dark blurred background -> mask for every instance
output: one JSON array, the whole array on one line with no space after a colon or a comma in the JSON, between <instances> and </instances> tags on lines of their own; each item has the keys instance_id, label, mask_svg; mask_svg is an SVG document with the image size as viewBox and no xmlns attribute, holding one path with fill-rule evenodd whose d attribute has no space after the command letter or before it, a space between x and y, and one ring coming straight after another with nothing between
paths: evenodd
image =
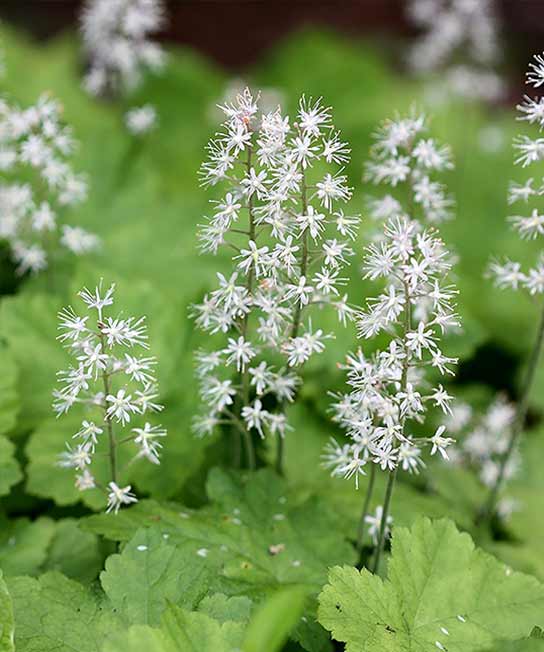
<instances>
[{"instance_id":1,"label":"dark blurred background","mask_svg":"<svg viewBox=\"0 0 544 652\"><path fill-rule=\"evenodd\" d=\"M388 37L403 36L407 37L416 33L406 20L405 0L333 0L329 1L293 0L171 0L167 2L169 16L168 27L162 35L163 39L192 47L229 69L240 70L253 63L274 43L294 30L311 25L324 26L352 36L364 36L379 39L388 47ZM503 33L503 42L508 44L504 59L508 62L508 67L523 72L532 53L544 50L544 0L497 0L496 4ZM46 39L76 24L83 2L74 0L0 0L0 18L30 33L40 39Z\"/></svg>"}]
</instances>

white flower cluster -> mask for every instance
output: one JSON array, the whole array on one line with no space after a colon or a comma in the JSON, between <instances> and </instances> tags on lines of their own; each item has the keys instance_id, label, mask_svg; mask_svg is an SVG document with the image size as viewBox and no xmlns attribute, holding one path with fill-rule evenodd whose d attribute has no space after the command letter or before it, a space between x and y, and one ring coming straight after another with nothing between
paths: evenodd
<instances>
[{"instance_id":1,"label":"white flower cluster","mask_svg":"<svg viewBox=\"0 0 544 652\"><path fill-rule=\"evenodd\" d=\"M394 188L404 192L407 184L412 217L420 217L431 223L439 223L451 217L454 202L450 196L446 194L444 186L433 178L434 174L453 168L450 146L438 144L433 138L427 137L428 130L425 115L412 115L384 121L375 135L375 142L371 150L370 158L365 167L365 180L378 185L384 184L391 188L391 192L379 198L373 197L368 200L369 215L375 220L384 221L405 212L398 198L394 197Z\"/></svg>"},{"instance_id":2,"label":"white flower cluster","mask_svg":"<svg viewBox=\"0 0 544 652\"><path fill-rule=\"evenodd\" d=\"M48 246L53 244L52 234L59 230L58 217L62 208L82 202L87 196L87 184L83 176L75 173L69 163L69 157L75 146L71 129L61 121L62 106L56 101L43 94L34 106L23 110L4 100L0 100L0 170L3 174L3 179L0 183L0 239L7 240L20 274L30 271L36 273L46 268L48 264ZM62 224L60 228L60 243L76 254L83 254L97 247L99 242L96 236L80 228Z\"/></svg>"},{"instance_id":3,"label":"white flower cluster","mask_svg":"<svg viewBox=\"0 0 544 652\"><path fill-rule=\"evenodd\" d=\"M462 402L453 405L451 412L447 417L444 424L449 432L455 435L459 444L451 458L451 462L469 467L475 470L484 485L491 487L496 483L499 472L501 460L507 450L516 413L516 406L508 402L503 396L499 395L491 403L484 414L475 415L470 405ZM505 467L504 479L509 480L517 473L520 463L519 451L516 447L513 455L508 460Z\"/></svg>"},{"instance_id":4,"label":"white flower cluster","mask_svg":"<svg viewBox=\"0 0 544 652\"><path fill-rule=\"evenodd\" d=\"M413 24L422 30L422 34L413 45L409 54L409 64L417 73L426 73L441 70L441 80L436 82L435 93L449 92L467 99L476 97L489 101L495 101L503 95L505 87L501 78L492 68L500 57L500 46L498 36L498 24L493 0L411 0L408 6L408 14Z\"/></svg>"},{"instance_id":5,"label":"white flower cluster","mask_svg":"<svg viewBox=\"0 0 544 652\"><path fill-rule=\"evenodd\" d=\"M366 309L358 313L357 320L360 336L366 340L385 331L391 338L387 348L366 357L361 351L348 357L345 367L350 393L335 396L334 419L347 432L350 442L342 446L332 441L324 455L324 465L332 469L332 476L354 477L357 487L359 475L364 473L369 461L391 471L397 468L416 474L423 464L422 448L431 446L431 456L438 452L447 459L447 449L454 441L444 435L444 427L440 426L432 437L414 437L410 432L410 422L423 422L429 404L441 408L444 413L449 413L451 397L441 384L431 388L426 377L425 368L433 367L443 374L453 374L450 367L458 361L443 354L440 348L440 339L446 328L458 324L454 301L457 290L446 282L451 265L449 254L434 230L422 230L419 223L403 218L394 218L385 225L385 237L381 242L367 247L363 268L367 279L385 278L388 284L378 297L368 300Z\"/></svg>"},{"instance_id":6,"label":"white flower cluster","mask_svg":"<svg viewBox=\"0 0 544 652\"><path fill-rule=\"evenodd\" d=\"M490 273L499 288L507 288L516 290L520 287L528 291L530 295L542 294L544 290L544 253L541 253L534 266L525 273L522 269L522 263L510 260L494 261L490 266ZM524 168L544 160L544 138L533 138L523 134L514 139L514 148L516 152L515 163ZM544 234L544 214L535 207L528 215L529 209L523 214L508 217L522 239L535 239ZM544 184L540 184L532 177L521 183L512 182L509 189L508 200L509 205L518 205L527 206L538 197L544 195ZM517 108L520 113L519 119L538 126L541 131L544 127L544 99L540 97L531 97L527 94ZM536 55L527 72L527 83L539 89L544 83L544 55Z\"/></svg>"},{"instance_id":7,"label":"white flower cluster","mask_svg":"<svg viewBox=\"0 0 544 652\"><path fill-rule=\"evenodd\" d=\"M341 167L348 160L349 150L332 124L330 110L317 101L302 98L294 121L277 110L259 115L258 103L247 88L233 103L221 107L227 117L223 130L208 146L210 158L201 168L205 184L228 183L227 193L214 203L214 213L201 231L202 250L214 253L223 245L235 251L232 259L235 268L229 278L218 273L219 286L194 310L198 326L209 333L223 333L227 340L217 351L198 353L198 371L207 412L205 417L197 420L196 427L200 434L210 433L217 424L232 419L235 401L245 428L284 435L287 425L284 413L264 410L263 401L268 394L280 405L293 399L300 378L291 370L305 363L313 354L323 351L328 335L313 326L308 313L314 307L332 306L343 324L354 313L341 289L345 281L340 272L353 252L349 243L355 236L359 218L346 216L338 206L352 196ZM327 165L334 165L336 169L326 172Z\"/></svg>"},{"instance_id":8,"label":"white flower cluster","mask_svg":"<svg viewBox=\"0 0 544 652\"><path fill-rule=\"evenodd\" d=\"M86 0L81 18L81 26L85 50L89 60L89 70L84 81L85 90L94 95L134 88L139 82L144 69L159 70L164 66L165 57L162 48L150 39L150 34L156 32L162 27L164 19L164 10L161 0Z\"/></svg>"},{"instance_id":9,"label":"white flower cluster","mask_svg":"<svg viewBox=\"0 0 544 652\"><path fill-rule=\"evenodd\" d=\"M59 313L60 340L74 358L74 364L57 374L62 387L54 392L54 410L58 417L77 405L84 409L85 415L80 428L74 435L75 445L67 444L67 451L61 455L60 466L77 469L76 486L81 491L96 487L104 489L90 471L96 449L100 448L110 456L111 478L109 485L108 509L118 510L121 505L136 501L129 487L121 488L116 484L120 471L116 466L118 446L132 442L138 449L134 459L144 458L158 465L162 439L167 431L143 418L146 414L161 411L164 407L157 402L158 392L154 371L156 357L132 353L133 348L148 349L145 319L113 317L105 314L114 301L114 284L103 293L101 284L92 292L84 288L79 294L91 315L80 316L70 306ZM118 433L130 425L134 426L121 439Z\"/></svg>"}]
</instances>

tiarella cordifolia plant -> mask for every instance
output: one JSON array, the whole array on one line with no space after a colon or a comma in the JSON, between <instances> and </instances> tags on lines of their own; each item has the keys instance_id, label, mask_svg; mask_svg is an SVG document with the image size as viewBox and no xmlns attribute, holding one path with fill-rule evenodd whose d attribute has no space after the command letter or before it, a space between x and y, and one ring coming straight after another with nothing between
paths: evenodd
<instances>
[{"instance_id":1,"label":"tiarella cordifolia plant","mask_svg":"<svg viewBox=\"0 0 544 652\"><path fill-rule=\"evenodd\" d=\"M89 69L84 80L84 87L90 94L97 95L113 93L133 88L139 83L144 69L158 70L163 67L165 58L162 48L150 39L150 35L159 30L164 23L164 9L161 0L87 0L81 16L81 26L85 51L89 61Z\"/></svg>"},{"instance_id":2,"label":"tiarella cordifolia plant","mask_svg":"<svg viewBox=\"0 0 544 652\"><path fill-rule=\"evenodd\" d=\"M444 423L447 431L455 437L458 444L450 457L450 462L456 465L461 465L474 470L483 484L489 488L495 483L499 473L501 460L507 448L516 412L516 406L500 395L494 399L483 413L475 413L469 404L461 402L454 404ZM503 479L510 480L519 469L520 459L517 448L506 465ZM498 514L504 518L508 517L515 507L515 503L509 499L504 499L498 502Z\"/></svg>"},{"instance_id":3,"label":"tiarella cordifolia plant","mask_svg":"<svg viewBox=\"0 0 544 652\"><path fill-rule=\"evenodd\" d=\"M323 351L328 334L316 326L317 309L329 305L337 312L339 321L345 324L353 312L340 288L345 283L340 271L353 252L349 243L355 236L359 218L346 216L338 206L348 200L352 194L341 166L348 161L349 149L332 125L330 110L320 102L302 98L294 121L278 110L258 116L258 103L247 89L234 103L221 107L227 117L224 128L208 146L210 158L202 167L203 183L215 185L221 182L227 186L224 198L213 202L214 213L200 233L203 251L216 253L221 246L232 249L234 269L230 275L218 274L219 286L194 310L198 326L210 333L221 333L224 337L216 350L197 353L198 371L206 413L195 424L198 434L210 434L219 424L229 424L243 435L249 467L255 464L251 432L276 434L278 443L278 468L281 468L282 440L288 427L284 406L293 399L300 381L296 370L314 354Z\"/></svg>"},{"instance_id":4,"label":"tiarella cordifolia plant","mask_svg":"<svg viewBox=\"0 0 544 652\"><path fill-rule=\"evenodd\" d=\"M431 88L433 97L438 98L445 93L452 93L467 99L478 98L489 101L495 101L504 94L504 84L501 78L493 69L500 57L500 50L497 19L493 0L411 0L408 5L408 14L413 24L421 29L422 33L412 47L409 56L409 64L416 73L441 72L441 79L434 81Z\"/></svg>"},{"instance_id":5,"label":"tiarella cordifolia plant","mask_svg":"<svg viewBox=\"0 0 544 652\"><path fill-rule=\"evenodd\" d=\"M480 510L479 519L488 517L493 514L510 459L514 452L524 426L533 381L544 340L544 308L540 307L541 314L535 342L531 352L517 407L516 415L509 435L508 444L504 453L496 479L492 485L486 501ZM541 252L534 266L524 270L521 263L508 259L491 263L489 272L498 287L524 291L532 298L540 298L544 291L544 254ZM526 208L526 212L508 217L522 239L533 240L544 234L544 214L539 213L538 207L533 207L529 215L529 204L544 193L544 186L538 186L532 177L521 183L512 182L509 189L508 200L509 205L520 205ZM514 141L514 149L516 153L515 163L525 168L541 162L544 158L544 139L520 135ZM517 108L520 114L519 119L538 126L541 131L544 127L544 105L542 99L525 95L523 101ZM538 89L544 84L544 55L535 55L534 60L529 65L527 76L527 83Z\"/></svg>"},{"instance_id":6,"label":"tiarella cordifolia plant","mask_svg":"<svg viewBox=\"0 0 544 652\"><path fill-rule=\"evenodd\" d=\"M0 101L0 167L3 177L0 183L0 237L8 242L19 273L38 272L46 268L60 230L60 243L76 254L82 254L97 247L99 242L97 237L81 228L59 223L61 214L69 206L77 204L86 198L87 184L83 176L74 172L70 165L69 158L76 144L72 136L72 130L61 121L62 108L58 102L43 94L36 105L22 109L4 100Z\"/></svg>"},{"instance_id":7,"label":"tiarella cordifolia plant","mask_svg":"<svg viewBox=\"0 0 544 652\"><path fill-rule=\"evenodd\" d=\"M451 265L451 258L434 228L422 229L420 223L405 217L397 217L386 222L383 240L366 248L363 266L364 278L372 280L384 279L387 283L381 294L368 300L366 308L358 313L356 320L360 337L368 341L383 332L391 337L388 347L366 356L360 351L348 357L345 366L350 392L336 396L333 419L346 431L350 441L342 446L332 441L324 454L324 462L334 476L354 478L357 487L360 474L365 475L370 466L370 480L359 528L358 547L362 548L362 531L370 501L376 467L388 473L388 482L383 507L383 516L374 562L374 571L378 568L380 555L382 550L393 487L398 469L416 474L423 465L423 450L430 447L430 453L447 457L447 449L454 441L445 435L443 425L431 436L422 437L414 435L414 425L424 423L429 405L441 408L445 413L449 413L451 397L442 385L431 386L428 371L434 369L443 374L454 374L450 367L458 361L443 354L439 341L447 328L459 325L454 302L457 291L447 280Z\"/></svg>"},{"instance_id":8,"label":"tiarella cordifolia plant","mask_svg":"<svg viewBox=\"0 0 544 652\"><path fill-rule=\"evenodd\" d=\"M386 185L390 192L380 197L371 197L368 201L368 212L373 219L383 221L407 211L414 218L419 218L431 223L439 223L451 217L454 203L442 184L432 177L436 174L453 168L451 152L447 145L442 145L427 135L428 129L425 115L412 113L412 115L384 121L375 135L375 143L371 149L370 161L366 164L365 179L376 185Z\"/></svg>"},{"instance_id":9,"label":"tiarella cordifolia plant","mask_svg":"<svg viewBox=\"0 0 544 652\"><path fill-rule=\"evenodd\" d=\"M107 494L107 511L118 511L121 505L136 502L130 486L121 487L118 482L126 469L119 468L119 448L132 444L137 449L132 460L144 458L158 465L162 439L167 433L160 425L152 425L147 419L147 414L161 411L164 407L157 402L158 392L154 371L156 360L153 356L133 354L132 349L148 350L145 318L110 316L106 314L114 302L114 284L103 292L101 284L92 292L85 288L79 294L90 314L81 317L70 306L59 313L59 337L74 359L74 363L67 369L57 374L62 387L54 393L55 400L53 406L58 417L75 408L80 408L83 416L81 427L73 436L74 443L67 443L67 451L62 454L59 465L77 470L76 487L81 491L97 487ZM93 470L94 457L98 450L109 457L109 471L106 478L95 477Z\"/></svg>"}]
</instances>

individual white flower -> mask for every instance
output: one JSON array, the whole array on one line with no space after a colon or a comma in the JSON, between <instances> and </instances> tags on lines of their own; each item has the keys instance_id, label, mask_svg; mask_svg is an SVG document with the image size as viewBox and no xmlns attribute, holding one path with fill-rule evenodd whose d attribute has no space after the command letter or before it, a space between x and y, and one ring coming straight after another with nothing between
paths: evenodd
<instances>
[{"instance_id":1,"label":"individual white flower","mask_svg":"<svg viewBox=\"0 0 544 652\"><path fill-rule=\"evenodd\" d=\"M241 414L249 429L254 428L258 431L259 435L264 439L263 427L268 423L269 414L266 410L262 409L262 404L260 399L256 399L252 406L243 406Z\"/></svg>"},{"instance_id":2,"label":"individual white flower","mask_svg":"<svg viewBox=\"0 0 544 652\"><path fill-rule=\"evenodd\" d=\"M153 130L157 125L157 112L154 106L150 104L146 104L129 110L125 115L125 123L130 133L136 136L142 136Z\"/></svg>"},{"instance_id":3,"label":"individual white flower","mask_svg":"<svg viewBox=\"0 0 544 652\"><path fill-rule=\"evenodd\" d=\"M262 361L258 366L249 368L249 373L251 377L251 383L255 388L257 395L262 395L265 391L268 388L274 383L274 374L269 368L266 362Z\"/></svg>"},{"instance_id":4,"label":"individual white flower","mask_svg":"<svg viewBox=\"0 0 544 652\"><path fill-rule=\"evenodd\" d=\"M538 209L534 208L530 216L512 216L508 219L514 224L522 239L535 239L540 235L544 234L544 216L539 213Z\"/></svg>"},{"instance_id":5,"label":"individual white flower","mask_svg":"<svg viewBox=\"0 0 544 652\"><path fill-rule=\"evenodd\" d=\"M103 433L103 428L98 427L94 422L90 422L86 420L83 420L81 429L73 436L74 438L78 437L83 439L83 445L93 454L95 447L98 442L98 436Z\"/></svg>"},{"instance_id":6,"label":"individual white flower","mask_svg":"<svg viewBox=\"0 0 544 652\"><path fill-rule=\"evenodd\" d=\"M286 299L294 298L296 302L300 302L301 305L307 305L309 302L314 290L313 286L309 285L305 276L301 276L298 280L298 282L293 284L289 284L286 286L287 292L285 296Z\"/></svg>"},{"instance_id":7,"label":"individual white flower","mask_svg":"<svg viewBox=\"0 0 544 652\"><path fill-rule=\"evenodd\" d=\"M313 240L316 240L324 230L325 215L321 213L316 212L312 206L308 206L306 213L297 216L296 220L300 227L301 234L307 229Z\"/></svg>"},{"instance_id":8,"label":"individual white flower","mask_svg":"<svg viewBox=\"0 0 544 652\"><path fill-rule=\"evenodd\" d=\"M80 445L73 449L67 443L66 445L67 450L60 454L58 465L62 467L70 468L74 468L78 470L84 470L91 462L91 452L88 446Z\"/></svg>"},{"instance_id":9,"label":"individual white flower","mask_svg":"<svg viewBox=\"0 0 544 652\"><path fill-rule=\"evenodd\" d=\"M243 371L248 363L255 357L256 351L251 343L251 342L245 340L243 336L241 336L237 339L229 338L228 344L224 351L227 356L228 356L226 362L228 364L235 362L238 371Z\"/></svg>"},{"instance_id":10,"label":"individual white flower","mask_svg":"<svg viewBox=\"0 0 544 652\"><path fill-rule=\"evenodd\" d=\"M221 421L216 417L212 415L204 415L193 418L193 430L198 437L211 436Z\"/></svg>"},{"instance_id":11,"label":"individual white flower","mask_svg":"<svg viewBox=\"0 0 544 652\"><path fill-rule=\"evenodd\" d=\"M502 289L503 288L518 289L520 283L524 281L525 276L521 270L521 264L513 261L506 260L504 263L492 262L489 266L489 271L497 286Z\"/></svg>"},{"instance_id":12,"label":"individual white flower","mask_svg":"<svg viewBox=\"0 0 544 652\"><path fill-rule=\"evenodd\" d=\"M79 227L73 227L69 225L63 225L60 241L63 245L73 253L77 255L81 255L97 249L100 247L100 239L95 235Z\"/></svg>"},{"instance_id":13,"label":"individual white flower","mask_svg":"<svg viewBox=\"0 0 544 652\"><path fill-rule=\"evenodd\" d=\"M130 431L136 434L136 436L133 441L136 445L140 447L140 457L144 457L153 463L158 465L160 462L159 455L162 444L156 439L167 436L167 431L160 426L153 426L148 422L146 422L143 428L134 428Z\"/></svg>"},{"instance_id":14,"label":"individual white flower","mask_svg":"<svg viewBox=\"0 0 544 652\"><path fill-rule=\"evenodd\" d=\"M131 491L131 486L129 485L121 489L115 482L110 482L108 485L109 490L108 497L108 502L106 512L113 512L117 514L121 506L137 502L135 495Z\"/></svg>"},{"instance_id":15,"label":"individual white flower","mask_svg":"<svg viewBox=\"0 0 544 652\"><path fill-rule=\"evenodd\" d=\"M533 61L529 63L529 69L526 76L527 78L527 83L532 84L535 88L539 88L544 82L544 59L543 55L534 55Z\"/></svg>"},{"instance_id":16,"label":"individual white flower","mask_svg":"<svg viewBox=\"0 0 544 652\"><path fill-rule=\"evenodd\" d=\"M444 459L448 459L447 448L455 441L451 438L445 437L442 436L445 430L445 426L440 426L435 433L431 438L432 447L431 450L431 455L433 455L438 451Z\"/></svg>"},{"instance_id":17,"label":"individual white flower","mask_svg":"<svg viewBox=\"0 0 544 652\"><path fill-rule=\"evenodd\" d=\"M268 252L268 246L264 246L259 248L253 240L248 241L249 249L241 249L240 255L236 257L241 259L237 266L247 274L252 268L257 278L262 275L268 259L266 255Z\"/></svg>"},{"instance_id":18,"label":"individual white flower","mask_svg":"<svg viewBox=\"0 0 544 652\"><path fill-rule=\"evenodd\" d=\"M76 479L75 484L76 488L80 491L85 491L96 487L95 480L91 473L86 469L84 469L81 474L76 475Z\"/></svg>"},{"instance_id":19,"label":"individual white flower","mask_svg":"<svg viewBox=\"0 0 544 652\"><path fill-rule=\"evenodd\" d=\"M378 535L381 528L383 513L383 507L380 505L376 507L374 515L368 514L370 515L365 516L365 522L368 526L368 533L375 546L378 542ZM393 517L389 515L386 520L386 538L390 535L391 526L393 522Z\"/></svg>"},{"instance_id":20,"label":"individual white flower","mask_svg":"<svg viewBox=\"0 0 544 652\"><path fill-rule=\"evenodd\" d=\"M230 380L220 381L213 377L207 377L202 388L202 396L207 400L211 401L214 411L220 413L226 407L233 404L233 398L236 394L236 390L232 385L232 381Z\"/></svg>"}]
</instances>

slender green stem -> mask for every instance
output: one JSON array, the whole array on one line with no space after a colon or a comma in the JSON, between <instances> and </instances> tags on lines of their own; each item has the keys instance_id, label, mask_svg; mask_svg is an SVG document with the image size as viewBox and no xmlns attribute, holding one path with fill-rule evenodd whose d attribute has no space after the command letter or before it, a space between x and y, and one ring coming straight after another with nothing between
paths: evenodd
<instances>
[{"instance_id":1,"label":"slender green stem","mask_svg":"<svg viewBox=\"0 0 544 652\"><path fill-rule=\"evenodd\" d=\"M395 482L397 469L395 468L389 472L385 496L382 513L378 542L375 553L372 569L372 573L378 573L380 561L384 546L387 527L387 521L389 513L392 495Z\"/></svg>"},{"instance_id":2,"label":"slender green stem","mask_svg":"<svg viewBox=\"0 0 544 652\"><path fill-rule=\"evenodd\" d=\"M373 492L375 482L376 470L376 464L372 463L371 464L370 474L362 510L358 526L357 535L356 548L360 556L363 546L364 534L365 520L368 514Z\"/></svg>"},{"instance_id":3,"label":"slender green stem","mask_svg":"<svg viewBox=\"0 0 544 652\"><path fill-rule=\"evenodd\" d=\"M300 271L300 276L306 276L308 270L309 254L308 229L306 229L302 236L302 245L299 265ZM283 462L285 449L283 439L278 433L276 448L276 456L275 467L276 471L279 475L283 475ZM297 337L301 325L302 305L300 301L298 301L295 308L290 334L291 338ZM301 167L302 178L301 181L301 205L302 213L306 214L308 209L306 176L304 168ZM282 401L280 405L281 410L285 410L286 401Z\"/></svg>"},{"instance_id":4,"label":"slender green stem","mask_svg":"<svg viewBox=\"0 0 544 652\"><path fill-rule=\"evenodd\" d=\"M491 518L494 514L499 493L504 480L507 465L523 430L528 410L530 394L544 342L544 307L543 305L535 342L532 350L522 386L522 390L511 432L507 448L502 457L499 468L499 473L476 517L477 525Z\"/></svg>"},{"instance_id":5,"label":"slender green stem","mask_svg":"<svg viewBox=\"0 0 544 652\"><path fill-rule=\"evenodd\" d=\"M378 541L376 547L372 571L374 574L378 571L381 556L384 548L387 529L387 521L390 509L392 495L397 473L397 466L389 472L382 512ZM401 391L406 392L408 378L409 362L409 353L406 344L406 337L411 328L411 302L409 288L406 282L403 282L404 290L405 302L403 331L402 336L405 356L403 362L401 378ZM402 430L401 434L404 434L405 419L403 417L402 424Z\"/></svg>"},{"instance_id":6,"label":"slender green stem","mask_svg":"<svg viewBox=\"0 0 544 652\"><path fill-rule=\"evenodd\" d=\"M108 434L109 450L110 472L112 482L117 483L117 443L113 429L113 425L111 419L107 413L107 405L105 402L104 409L104 418L106 425ZM104 401L106 401L106 397L111 394L110 387L109 376L106 370L102 370L102 375L104 391ZM105 349L105 338L101 331L100 334L100 340L103 352Z\"/></svg>"},{"instance_id":7,"label":"slender green stem","mask_svg":"<svg viewBox=\"0 0 544 652\"><path fill-rule=\"evenodd\" d=\"M248 468L253 471L256 467L255 452L251 433L244 424L240 429L245 446ZM253 195L248 198L248 239L255 241L255 229L254 208ZM250 396L249 382L250 382L248 369L246 367L241 374L242 398L241 406L249 404L249 394ZM252 294L255 274L254 265L252 265L248 271L246 282L246 288L249 294ZM245 340L248 330L248 325L249 313L246 313L243 317L240 330L241 334ZM248 146L247 155L246 167L249 174L251 169L252 155L252 148Z\"/></svg>"},{"instance_id":8,"label":"slender green stem","mask_svg":"<svg viewBox=\"0 0 544 652\"><path fill-rule=\"evenodd\" d=\"M240 468L241 464L241 436L239 431L235 428L231 428L232 438L233 436L232 457L232 464L234 468Z\"/></svg>"},{"instance_id":9,"label":"slender green stem","mask_svg":"<svg viewBox=\"0 0 544 652\"><path fill-rule=\"evenodd\" d=\"M249 470L254 470L256 466L254 449L251 434L248 430L245 423L238 417L236 413L226 410L226 413L230 416L233 429L236 430L239 436L237 448L239 448L240 439L242 439L245 447L248 466Z\"/></svg>"},{"instance_id":10,"label":"slender green stem","mask_svg":"<svg viewBox=\"0 0 544 652\"><path fill-rule=\"evenodd\" d=\"M300 276L306 276L308 269L309 252L308 239L308 229L306 229L302 235L302 244L299 267L300 267ZM276 462L274 466L278 475L283 475L283 460L285 452L285 447L283 439L279 434L276 441ZM303 215L307 213L308 209L308 188L306 184L306 173L303 167L301 166L302 179L300 183L300 201ZM293 317L293 321L291 327L291 337L297 337L300 327L302 312L302 304L298 300ZM285 410L286 401L282 401L278 409Z\"/></svg>"},{"instance_id":11,"label":"slender green stem","mask_svg":"<svg viewBox=\"0 0 544 652\"><path fill-rule=\"evenodd\" d=\"M300 263L300 276L306 276L307 272L309 255L308 236L308 229L305 229L302 236L302 243ZM300 301L298 301L296 306L292 324L291 335L292 338L297 337L301 322L302 305ZM302 176L301 185L301 201L302 213L306 214L308 209L306 177L304 169L301 167Z\"/></svg>"},{"instance_id":12,"label":"slender green stem","mask_svg":"<svg viewBox=\"0 0 544 652\"><path fill-rule=\"evenodd\" d=\"M283 469L284 447L284 440L280 433L277 433L276 446L276 454L275 469L278 475L283 475Z\"/></svg>"},{"instance_id":13,"label":"slender green stem","mask_svg":"<svg viewBox=\"0 0 544 652\"><path fill-rule=\"evenodd\" d=\"M246 427L243 430L243 438L245 446L248 465L249 470L253 471L256 467L255 452L251 435L250 431Z\"/></svg>"}]
</instances>

